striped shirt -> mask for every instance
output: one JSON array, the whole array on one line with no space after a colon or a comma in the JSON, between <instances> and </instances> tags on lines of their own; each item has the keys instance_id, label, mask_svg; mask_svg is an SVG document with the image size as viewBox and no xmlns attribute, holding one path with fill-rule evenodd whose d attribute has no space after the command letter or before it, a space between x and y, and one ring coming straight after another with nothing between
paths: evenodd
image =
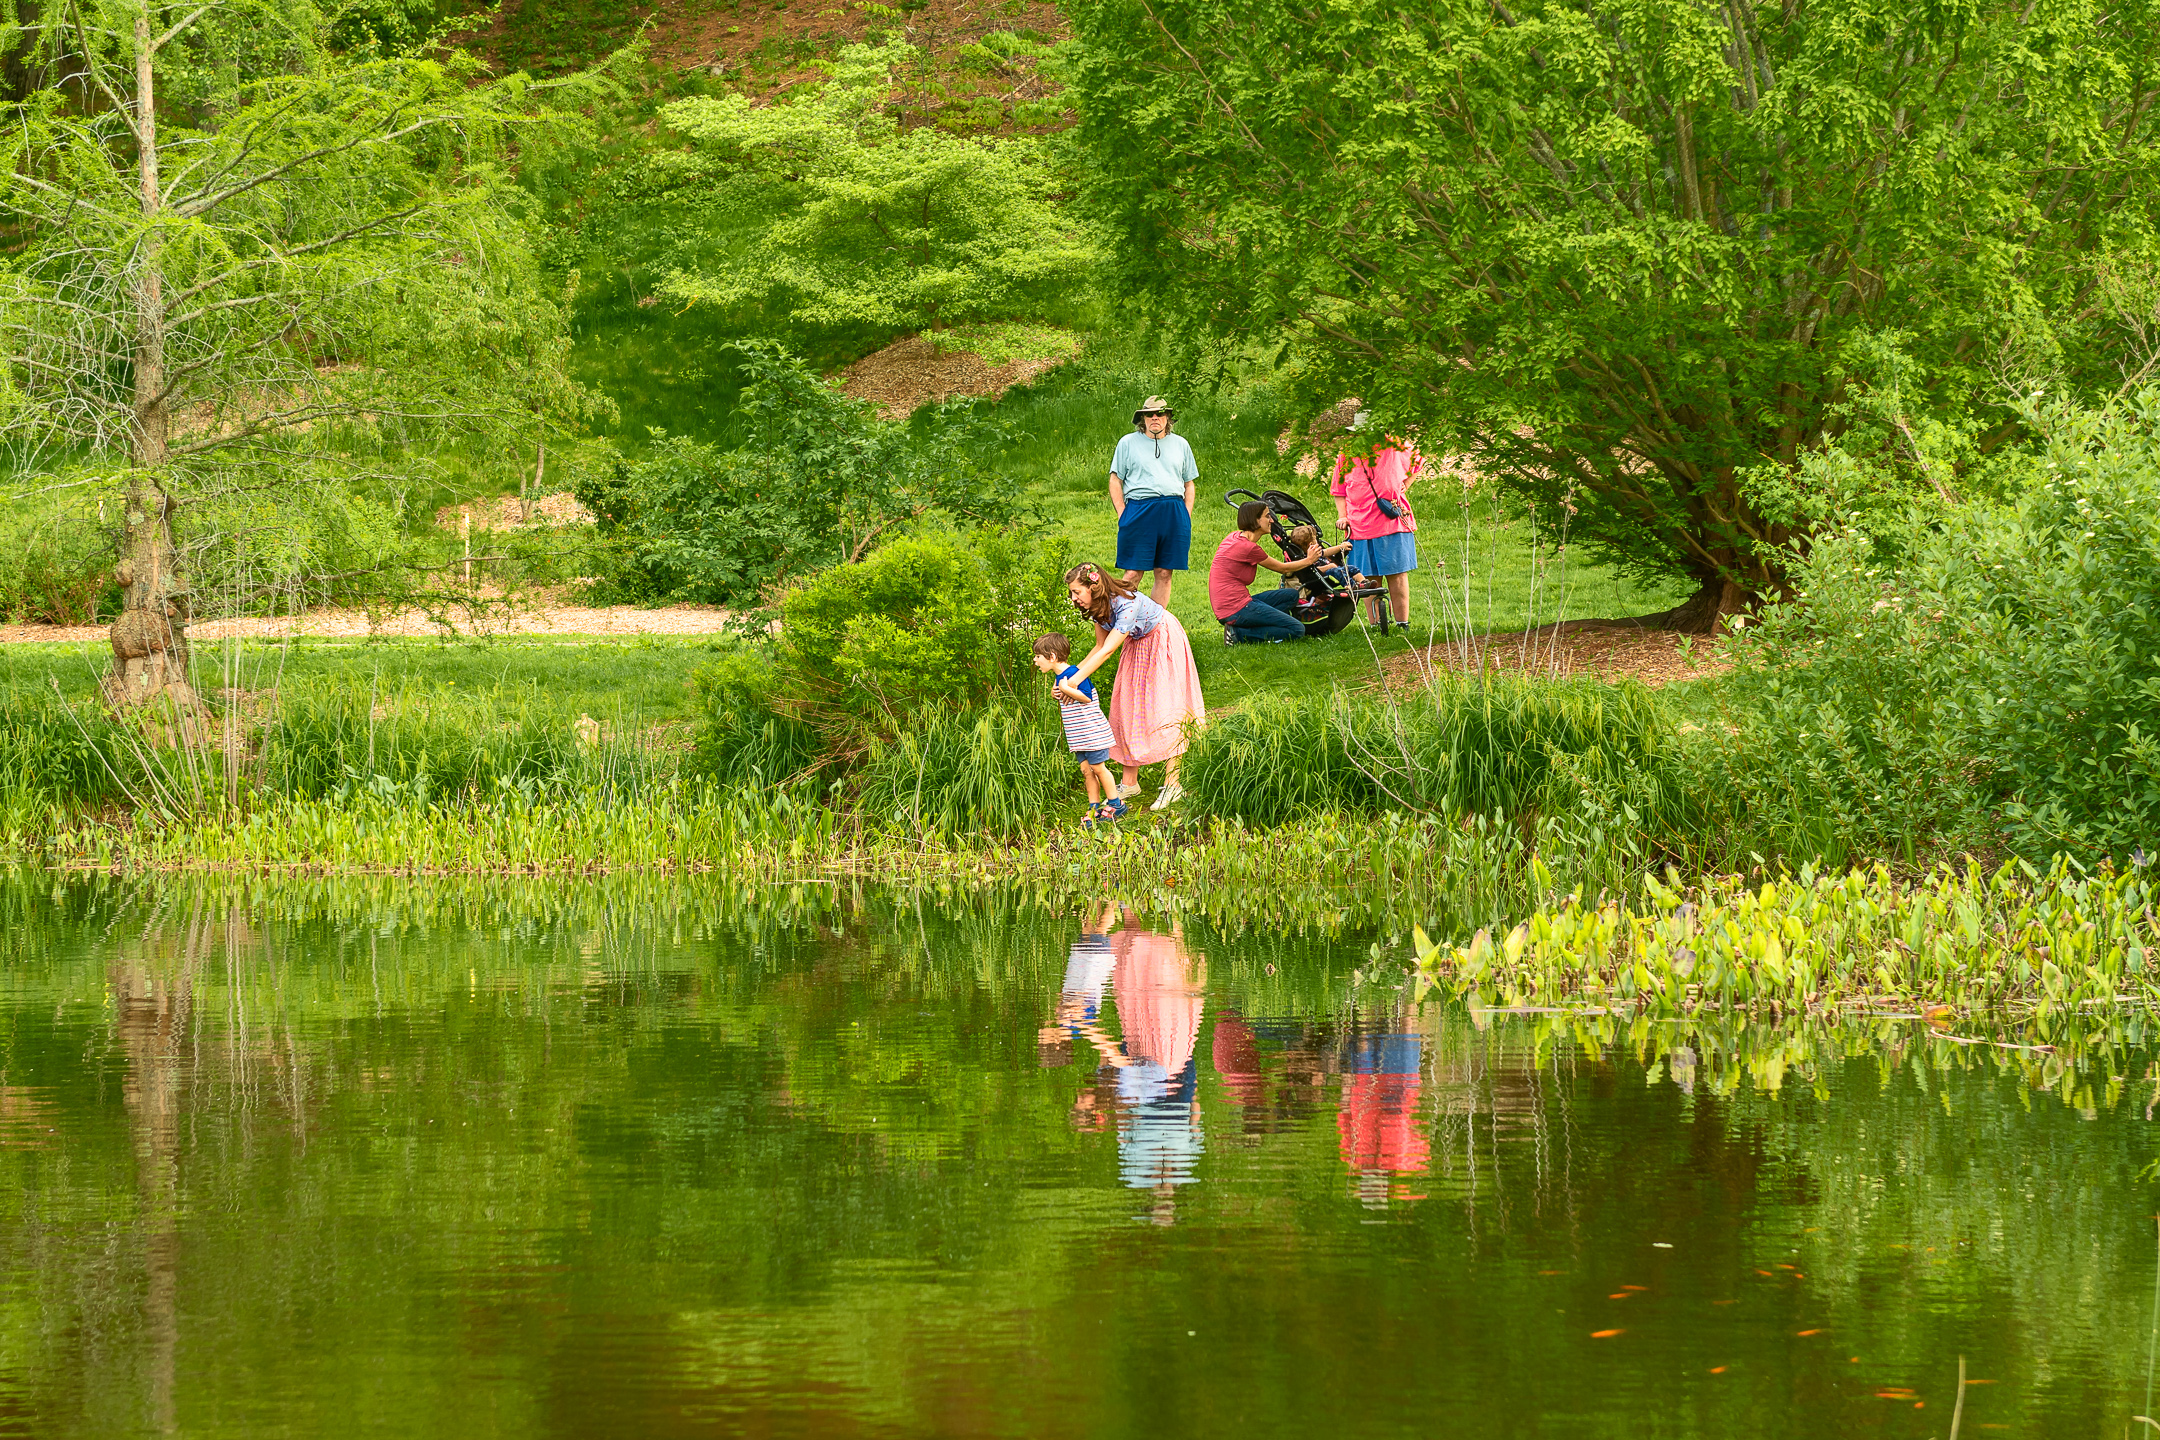
<instances>
[{"instance_id":1,"label":"striped shirt","mask_svg":"<svg viewBox=\"0 0 2160 1440\"><path fill-rule=\"evenodd\" d=\"M1068 747L1076 753L1106 749L1113 745L1114 739L1109 723L1102 710L1091 680L1079 679L1075 687L1088 698L1083 702L1076 702L1062 694L1058 694ZM1057 676L1056 684L1063 684L1078 675L1077 667L1069 665Z\"/></svg>"}]
</instances>

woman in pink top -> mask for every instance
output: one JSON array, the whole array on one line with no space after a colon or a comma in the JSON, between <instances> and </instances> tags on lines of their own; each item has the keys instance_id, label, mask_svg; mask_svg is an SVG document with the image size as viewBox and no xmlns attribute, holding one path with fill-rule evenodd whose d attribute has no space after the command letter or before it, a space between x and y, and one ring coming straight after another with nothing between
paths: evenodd
<instances>
[{"instance_id":1,"label":"woman in pink top","mask_svg":"<svg viewBox=\"0 0 2160 1440\"><path fill-rule=\"evenodd\" d=\"M1385 580L1392 617L1399 624L1408 625L1408 574L1418 568L1414 537L1417 523L1407 500L1407 489L1423 468L1422 456L1395 436L1386 436L1378 449L1369 456L1338 455L1331 475L1330 492L1335 500L1339 528L1347 531L1351 541L1350 568ZM1379 622L1379 598L1373 598L1369 618ZM1360 411L1351 428L1358 429L1367 417ZM1382 503L1398 512L1390 517Z\"/></svg>"}]
</instances>

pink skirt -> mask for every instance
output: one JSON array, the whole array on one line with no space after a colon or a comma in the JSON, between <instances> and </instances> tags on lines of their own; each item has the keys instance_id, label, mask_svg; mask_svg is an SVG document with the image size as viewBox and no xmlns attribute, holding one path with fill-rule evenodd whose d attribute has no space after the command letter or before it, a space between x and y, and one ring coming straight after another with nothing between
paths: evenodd
<instances>
[{"instance_id":1,"label":"pink skirt","mask_svg":"<svg viewBox=\"0 0 2160 1440\"><path fill-rule=\"evenodd\" d=\"M1114 738L1109 758L1119 765L1148 765L1181 755L1186 747L1185 722L1205 718L1204 703L1188 638L1176 616L1167 614L1148 634L1129 639L1122 649L1108 713Z\"/></svg>"}]
</instances>

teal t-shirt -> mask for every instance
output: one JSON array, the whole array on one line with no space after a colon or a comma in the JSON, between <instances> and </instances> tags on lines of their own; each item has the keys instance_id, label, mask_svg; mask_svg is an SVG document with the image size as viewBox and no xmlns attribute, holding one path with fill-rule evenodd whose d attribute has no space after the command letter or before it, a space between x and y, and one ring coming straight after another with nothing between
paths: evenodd
<instances>
[{"instance_id":1,"label":"teal t-shirt","mask_svg":"<svg viewBox=\"0 0 2160 1440\"><path fill-rule=\"evenodd\" d=\"M1167 496L1182 497L1186 483L1197 479L1197 467L1190 445L1174 431L1158 440L1136 431L1123 435L1116 448L1111 468L1120 479L1126 501Z\"/></svg>"}]
</instances>

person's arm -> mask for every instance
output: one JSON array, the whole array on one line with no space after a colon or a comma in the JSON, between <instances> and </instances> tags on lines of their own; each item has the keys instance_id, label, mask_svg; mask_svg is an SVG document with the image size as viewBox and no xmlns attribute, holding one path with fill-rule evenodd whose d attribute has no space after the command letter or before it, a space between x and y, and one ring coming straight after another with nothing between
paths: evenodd
<instances>
[{"instance_id":1,"label":"person's arm","mask_svg":"<svg viewBox=\"0 0 2160 1440\"><path fill-rule=\"evenodd\" d=\"M1098 642L1088 655L1077 666L1078 673L1072 679L1072 683L1091 677L1094 672L1123 646L1128 637L1124 632L1104 628L1098 625Z\"/></svg>"},{"instance_id":2,"label":"person's arm","mask_svg":"<svg viewBox=\"0 0 2160 1440\"><path fill-rule=\"evenodd\" d=\"M1108 494L1115 516L1121 520L1126 504L1121 477L1113 469L1109 476Z\"/></svg>"},{"instance_id":3,"label":"person's arm","mask_svg":"<svg viewBox=\"0 0 2160 1440\"><path fill-rule=\"evenodd\" d=\"M1350 525L1346 485L1341 489L1336 488L1343 483L1344 457L1338 456L1330 472L1330 492L1336 512L1338 530L1348 532Z\"/></svg>"},{"instance_id":4,"label":"person's arm","mask_svg":"<svg viewBox=\"0 0 2160 1440\"><path fill-rule=\"evenodd\" d=\"M1258 564L1273 571L1287 575L1303 570L1317 563L1318 556L1310 555L1300 560L1277 560L1264 554L1256 558Z\"/></svg>"},{"instance_id":5,"label":"person's arm","mask_svg":"<svg viewBox=\"0 0 2160 1440\"><path fill-rule=\"evenodd\" d=\"M1086 704L1088 697L1078 689L1076 682L1061 680L1054 685L1054 689L1061 698L1067 699L1069 703Z\"/></svg>"},{"instance_id":6,"label":"person's arm","mask_svg":"<svg viewBox=\"0 0 2160 1440\"><path fill-rule=\"evenodd\" d=\"M1187 479L1184 488L1184 497L1189 517L1193 517L1196 513L1196 503L1197 489L1195 480Z\"/></svg>"}]
</instances>

